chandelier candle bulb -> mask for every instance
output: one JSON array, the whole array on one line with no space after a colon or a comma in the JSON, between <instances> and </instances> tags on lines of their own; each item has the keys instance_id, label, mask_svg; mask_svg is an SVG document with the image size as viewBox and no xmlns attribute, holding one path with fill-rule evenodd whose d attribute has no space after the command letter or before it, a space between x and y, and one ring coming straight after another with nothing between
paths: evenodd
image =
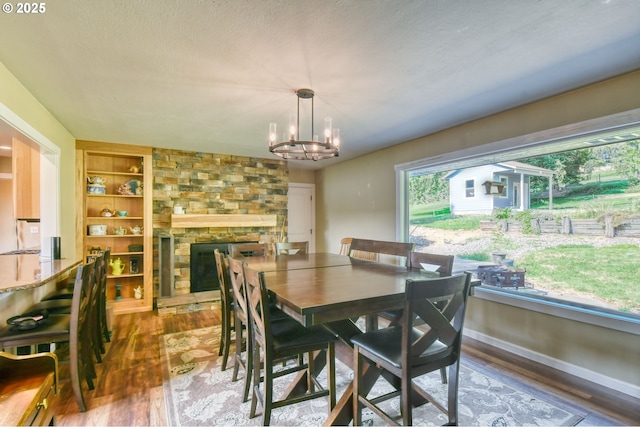
<instances>
[{"instance_id":1,"label":"chandelier candle bulb","mask_svg":"<svg viewBox=\"0 0 640 427\"><path fill-rule=\"evenodd\" d=\"M276 142L276 136L277 134L276 125L277 127L276 123L270 123L269 126L269 142L270 146L274 145Z\"/></svg>"},{"instance_id":2,"label":"chandelier candle bulb","mask_svg":"<svg viewBox=\"0 0 640 427\"><path fill-rule=\"evenodd\" d=\"M324 132L325 138L325 142L327 146L328 149L331 143L332 129L332 119L330 118L325 118L325 128Z\"/></svg>"},{"instance_id":3,"label":"chandelier candle bulb","mask_svg":"<svg viewBox=\"0 0 640 427\"><path fill-rule=\"evenodd\" d=\"M332 142L334 147L339 150L340 140L340 132L339 128L334 128L333 131Z\"/></svg>"},{"instance_id":4,"label":"chandelier candle bulb","mask_svg":"<svg viewBox=\"0 0 640 427\"><path fill-rule=\"evenodd\" d=\"M289 139L292 143L295 142L296 138L296 115L290 113L289 118Z\"/></svg>"}]
</instances>

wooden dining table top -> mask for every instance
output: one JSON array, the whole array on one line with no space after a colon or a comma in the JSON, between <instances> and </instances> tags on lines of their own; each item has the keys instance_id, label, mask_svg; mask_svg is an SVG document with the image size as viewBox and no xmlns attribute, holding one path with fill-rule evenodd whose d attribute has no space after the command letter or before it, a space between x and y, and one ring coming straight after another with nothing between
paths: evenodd
<instances>
[{"instance_id":1,"label":"wooden dining table top","mask_svg":"<svg viewBox=\"0 0 640 427\"><path fill-rule=\"evenodd\" d=\"M245 257L241 259L247 262L250 268L254 270L267 272L285 270L292 270L352 265L351 258L347 256L330 253L310 253L308 254L280 255L256 256Z\"/></svg>"},{"instance_id":2,"label":"wooden dining table top","mask_svg":"<svg viewBox=\"0 0 640 427\"><path fill-rule=\"evenodd\" d=\"M387 264L326 253L315 254L272 257L250 257L244 258L249 268L264 272L268 290L273 294L277 305L288 314L307 326L325 323L403 307L406 279L428 279L437 277L436 273L409 269L404 266Z\"/></svg>"}]
</instances>

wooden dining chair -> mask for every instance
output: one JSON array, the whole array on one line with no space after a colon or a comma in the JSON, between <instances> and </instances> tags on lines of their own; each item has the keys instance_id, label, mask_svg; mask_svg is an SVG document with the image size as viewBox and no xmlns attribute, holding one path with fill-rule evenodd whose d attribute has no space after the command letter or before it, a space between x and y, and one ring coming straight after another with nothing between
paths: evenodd
<instances>
[{"instance_id":1,"label":"wooden dining chair","mask_svg":"<svg viewBox=\"0 0 640 427\"><path fill-rule=\"evenodd\" d=\"M235 347L233 359L234 364L233 368L232 381L237 381L240 368L244 371L244 383L243 402L247 401L249 396L251 376L251 368L253 365L253 357L251 333L248 308L247 303L244 286L244 276L243 261L230 255L227 257L228 263L228 269L233 299L233 306L235 341ZM242 356L244 351L245 357Z\"/></svg>"},{"instance_id":2,"label":"wooden dining chair","mask_svg":"<svg viewBox=\"0 0 640 427\"><path fill-rule=\"evenodd\" d=\"M297 254L302 255L307 255L309 252L309 241L303 242L275 242L275 255L293 255Z\"/></svg>"},{"instance_id":3,"label":"wooden dining chair","mask_svg":"<svg viewBox=\"0 0 640 427\"><path fill-rule=\"evenodd\" d=\"M230 243L228 246L228 252L230 257L239 258L247 256L266 256L271 254L271 245L268 243Z\"/></svg>"},{"instance_id":4,"label":"wooden dining chair","mask_svg":"<svg viewBox=\"0 0 640 427\"><path fill-rule=\"evenodd\" d=\"M91 256L87 259L95 261L94 268L94 273L95 277L94 288L91 292L90 305L91 303L90 312L91 342L97 363L102 363L102 355L107 351L103 343L111 341L107 323L106 303L107 266L110 258L110 248L107 249ZM53 297L35 304L26 310L28 312L34 312L40 310L46 310L51 314L71 314L72 299L75 281L51 295Z\"/></svg>"},{"instance_id":5,"label":"wooden dining chair","mask_svg":"<svg viewBox=\"0 0 640 427\"><path fill-rule=\"evenodd\" d=\"M214 252L218 280L220 285L221 307L221 333L218 356L222 356L221 371L226 370L232 338L232 334L234 326L234 306L227 263L226 257L216 248Z\"/></svg>"},{"instance_id":6,"label":"wooden dining chair","mask_svg":"<svg viewBox=\"0 0 640 427\"><path fill-rule=\"evenodd\" d=\"M78 266L70 315L60 314L50 314L46 322L34 328L25 330L15 326L3 328L0 332L0 350L17 347L58 343L69 343L69 367L72 389L80 412L86 412L86 405L82 388L82 381L85 380L90 390L94 389L95 370L92 357L90 321L90 293L96 279L94 272L95 260Z\"/></svg>"},{"instance_id":7,"label":"wooden dining chair","mask_svg":"<svg viewBox=\"0 0 640 427\"><path fill-rule=\"evenodd\" d=\"M354 358L353 425L362 425L362 410L365 405L382 418L386 424L397 425L397 420L377 405L381 402L399 396L401 417L404 425L412 425L412 409L415 405L414 396L420 396L448 415L448 425L458 425L458 384L462 334L471 277L469 272L457 275L425 280L407 280L402 325L367 332L352 338L354 346ZM413 379L417 377L449 366L448 400L446 407L431 396L427 391L420 388ZM367 376L375 374L389 373L398 379L400 387L394 392L378 397L367 397L374 383L364 379L365 371ZM420 319L421 326L414 326L415 319Z\"/></svg>"},{"instance_id":8,"label":"wooden dining chair","mask_svg":"<svg viewBox=\"0 0 640 427\"><path fill-rule=\"evenodd\" d=\"M358 252L363 253L374 254L376 261L403 265L408 266L410 254L413 250L415 245L413 243L395 242L375 240L353 238L350 247L350 256L357 257L354 255Z\"/></svg>"},{"instance_id":9,"label":"wooden dining chair","mask_svg":"<svg viewBox=\"0 0 640 427\"><path fill-rule=\"evenodd\" d=\"M336 404L335 369L335 342L338 337L322 326L305 327L291 317L272 320L268 293L264 273L250 269L245 266L244 273L246 291L252 326L253 348L253 382L250 418L255 418L258 405L262 408L262 421L265 426L270 424L271 413L273 409L317 398L329 396L329 413ZM275 400L273 394L273 380L297 372L305 371L307 378L307 391L303 394L298 394ZM314 354L318 351L326 351L327 386L322 388L314 368ZM293 359L296 361L274 370L275 365L287 359Z\"/></svg>"},{"instance_id":10,"label":"wooden dining chair","mask_svg":"<svg viewBox=\"0 0 640 427\"><path fill-rule=\"evenodd\" d=\"M454 256L452 255L446 255L421 252L411 252L410 257L409 265L411 269L423 269L422 264L429 264L433 266L439 266L435 271L442 277L451 275L453 270Z\"/></svg>"}]
</instances>

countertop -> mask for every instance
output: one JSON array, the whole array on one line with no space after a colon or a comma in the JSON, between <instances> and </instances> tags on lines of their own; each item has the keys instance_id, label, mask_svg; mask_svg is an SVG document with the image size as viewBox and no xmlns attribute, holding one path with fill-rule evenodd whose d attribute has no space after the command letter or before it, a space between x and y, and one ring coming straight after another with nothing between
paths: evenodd
<instances>
[{"instance_id":1,"label":"countertop","mask_svg":"<svg viewBox=\"0 0 640 427\"><path fill-rule=\"evenodd\" d=\"M81 263L81 260L60 259L56 260L40 258L38 254L19 254L15 255L0 255L0 293L12 292L41 286L59 277Z\"/></svg>"}]
</instances>

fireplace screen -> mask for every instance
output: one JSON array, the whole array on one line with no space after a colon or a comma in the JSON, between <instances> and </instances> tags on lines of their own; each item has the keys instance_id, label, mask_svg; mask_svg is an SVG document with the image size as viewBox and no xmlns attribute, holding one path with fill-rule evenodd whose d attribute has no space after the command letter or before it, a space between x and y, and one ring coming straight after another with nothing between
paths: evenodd
<instances>
[{"instance_id":1,"label":"fireplace screen","mask_svg":"<svg viewBox=\"0 0 640 427\"><path fill-rule=\"evenodd\" d=\"M220 284L218 280L216 263L215 259L214 250L217 249L224 254L228 254L228 244L237 242L223 242L219 243L199 243L191 244L190 249L190 293L214 290L220 290ZM256 242L248 242L251 243L258 243Z\"/></svg>"},{"instance_id":2,"label":"fireplace screen","mask_svg":"<svg viewBox=\"0 0 640 427\"><path fill-rule=\"evenodd\" d=\"M214 254L214 250L218 249L221 253L228 254L228 244L234 242L224 242L222 243L203 243L191 244L190 251L190 292L200 292L220 289L220 284L218 280L216 263Z\"/></svg>"}]
</instances>

